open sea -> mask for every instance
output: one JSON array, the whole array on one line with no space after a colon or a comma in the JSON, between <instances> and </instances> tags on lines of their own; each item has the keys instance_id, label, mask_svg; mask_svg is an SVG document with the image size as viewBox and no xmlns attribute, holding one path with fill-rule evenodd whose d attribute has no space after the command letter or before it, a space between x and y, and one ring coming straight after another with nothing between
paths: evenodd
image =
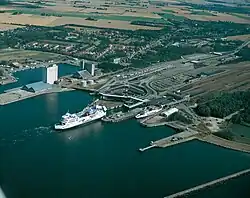
<instances>
[{"instance_id":1,"label":"open sea","mask_svg":"<svg viewBox=\"0 0 250 198\"><path fill-rule=\"evenodd\" d=\"M150 141L174 134L173 130L167 127L147 128L141 127L136 120L130 120L118 123L107 123L99 122L60 133L54 131L53 126L66 111L75 112L85 107L93 99L88 94L80 91L69 91L71 92L54 93L35 97L0 107L0 185L8 198L112 198L161 198L168 195L242 170L250 167L250 155L245 153L230 150L197 141L190 142L164 149L153 149L142 153L138 152L139 148L148 145ZM201 198L250 198L250 174L201 191L193 193L188 197ZM0 91L22 85L42 79L42 68L38 69L22 71L15 74L19 78L19 82L0 87ZM60 65L60 75L70 74L78 69L68 65Z\"/></svg>"}]
</instances>

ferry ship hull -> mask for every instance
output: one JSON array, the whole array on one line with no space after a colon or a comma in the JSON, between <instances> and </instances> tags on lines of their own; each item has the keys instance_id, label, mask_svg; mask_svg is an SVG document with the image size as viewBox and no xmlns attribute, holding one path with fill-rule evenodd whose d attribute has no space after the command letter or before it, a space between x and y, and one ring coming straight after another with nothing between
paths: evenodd
<instances>
[{"instance_id":1,"label":"ferry ship hull","mask_svg":"<svg viewBox=\"0 0 250 198\"><path fill-rule=\"evenodd\" d=\"M61 126L55 125L54 129L58 131L63 131L79 127L87 125L99 120L101 120L101 118L97 118L99 119L89 120L91 121L81 123L75 124L71 126Z\"/></svg>"}]
</instances>

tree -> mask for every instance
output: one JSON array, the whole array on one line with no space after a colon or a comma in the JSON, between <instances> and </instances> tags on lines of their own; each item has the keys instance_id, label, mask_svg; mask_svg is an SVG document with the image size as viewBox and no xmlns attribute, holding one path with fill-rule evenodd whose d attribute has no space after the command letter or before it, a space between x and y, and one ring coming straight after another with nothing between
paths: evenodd
<instances>
[{"instance_id":1,"label":"tree","mask_svg":"<svg viewBox=\"0 0 250 198\"><path fill-rule=\"evenodd\" d=\"M209 117L211 115L211 111L209 107L210 106L204 105L198 105L197 110L197 112L199 115Z\"/></svg>"},{"instance_id":2,"label":"tree","mask_svg":"<svg viewBox=\"0 0 250 198\"><path fill-rule=\"evenodd\" d=\"M4 74L4 69L2 68L0 68L0 76L3 76Z\"/></svg>"}]
</instances>

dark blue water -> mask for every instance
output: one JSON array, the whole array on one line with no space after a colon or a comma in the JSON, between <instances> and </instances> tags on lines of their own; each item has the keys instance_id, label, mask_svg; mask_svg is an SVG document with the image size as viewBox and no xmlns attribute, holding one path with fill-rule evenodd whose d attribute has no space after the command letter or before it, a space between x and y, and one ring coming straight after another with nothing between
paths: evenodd
<instances>
[{"instance_id":1,"label":"dark blue water","mask_svg":"<svg viewBox=\"0 0 250 198\"><path fill-rule=\"evenodd\" d=\"M165 196L203 183L250 167L250 155L230 150L219 148L215 146L195 141L164 149L153 149L143 153L138 153L138 148L145 146L151 141L171 135L175 132L167 127L151 128L143 128L134 120L111 124L98 122L62 133L55 132L51 126L60 119L60 116L69 110L72 112L79 111L91 101L91 97L84 92L74 91L72 92L56 93L40 96L4 106L0 108L1 129L0 134L0 183L8 198L53 198L58 197L85 198L124 198L131 197L156 198ZM191 195L199 198L208 197L222 198L227 197L233 198L235 197L248 198L247 194L250 176L227 182L223 185L210 189L202 191L197 194Z\"/></svg>"}]
</instances>

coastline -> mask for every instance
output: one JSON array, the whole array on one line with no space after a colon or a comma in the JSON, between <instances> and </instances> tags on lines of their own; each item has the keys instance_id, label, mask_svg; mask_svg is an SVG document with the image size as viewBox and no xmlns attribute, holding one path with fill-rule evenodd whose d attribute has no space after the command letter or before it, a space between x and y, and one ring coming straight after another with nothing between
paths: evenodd
<instances>
[{"instance_id":1,"label":"coastline","mask_svg":"<svg viewBox=\"0 0 250 198\"><path fill-rule=\"evenodd\" d=\"M59 88L52 88L51 90L47 90L36 93L28 93L30 94L25 96L19 97L16 99L8 99L8 101L6 102L2 102L1 100L1 96L4 94L16 94L14 90L14 93L6 93L0 94L0 106L2 106L13 103L21 101L26 99L31 98L38 96L52 93L56 93L69 91L73 91L74 89L65 88L61 88L57 87Z\"/></svg>"}]
</instances>

